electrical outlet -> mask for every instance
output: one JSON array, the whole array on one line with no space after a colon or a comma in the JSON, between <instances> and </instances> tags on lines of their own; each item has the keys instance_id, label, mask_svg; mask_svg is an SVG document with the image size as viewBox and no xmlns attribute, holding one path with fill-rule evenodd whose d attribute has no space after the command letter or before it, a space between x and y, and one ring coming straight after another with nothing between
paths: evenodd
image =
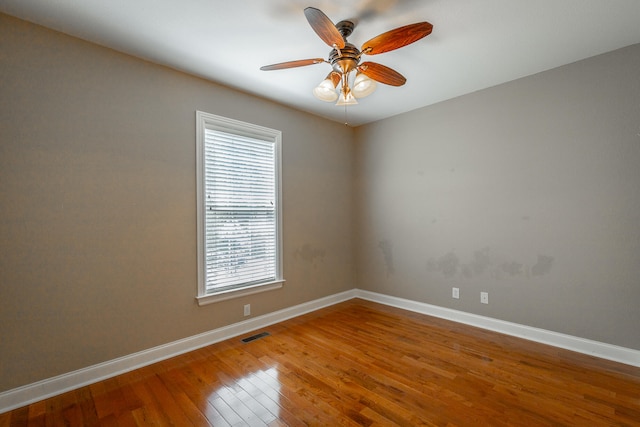
<instances>
[{"instance_id":1,"label":"electrical outlet","mask_svg":"<svg viewBox=\"0 0 640 427\"><path fill-rule=\"evenodd\" d=\"M246 304L245 306L244 304L244 316L249 316L251 313L251 306L250 304Z\"/></svg>"},{"instance_id":2,"label":"electrical outlet","mask_svg":"<svg viewBox=\"0 0 640 427\"><path fill-rule=\"evenodd\" d=\"M452 298L457 299L459 299L459 288L455 287L453 287L452 290Z\"/></svg>"},{"instance_id":3,"label":"electrical outlet","mask_svg":"<svg viewBox=\"0 0 640 427\"><path fill-rule=\"evenodd\" d=\"M481 292L481 303L484 304L488 304L488 292Z\"/></svg>"}]
</instances>

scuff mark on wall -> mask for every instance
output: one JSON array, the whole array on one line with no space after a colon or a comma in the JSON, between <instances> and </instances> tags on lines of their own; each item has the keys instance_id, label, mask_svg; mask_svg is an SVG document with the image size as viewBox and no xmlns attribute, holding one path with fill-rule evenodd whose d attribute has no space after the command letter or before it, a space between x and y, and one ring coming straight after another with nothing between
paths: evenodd
<instances>
[{"instance_id":1,"label":"scuff mark on wall","mask_svg":"<svg viewBox=\"0 0 640 427\"><path fill-rule=\"evenodd\" d=\"M379 242L378 246L382 251L386 268L387 273L387 277L394 274L395 272L394 264L393 259L393 249L392 244L389 240L384 240Z\"/></svg>"},{"instance_id":2,"label":"scuff mark on wall","mask_svg":"<svg viewBox=\"0 0 640 427\"><path fill-rule=\"evenodd\" d=\"M462 275L466 278L472 278L473 276L473 272L470 266L466 265L462 265L461 267L461 271Z\"/></svg>"},{"instance_id":3,"label":"scuff mark on wall","mask_svg":"<svg viewBox=\"0 0 640 427\"><path fill-rule=\"evenodd\" d=\"M531 276L539 276L544 275L549 273L553 265L554 257L547 256L543 255L538 255L538 259L536 264L531 268Z\"/></svg>"},{"instance_id":4,"label":"scuff mark on wall","mask_svg":"<svg viewBox=\"0 0 640 427\"><path fill-rule=\"evenodd\" d=\"M300 248L296 249L294 256L312 264L316 261L323 262L325 255L325 250L321 249L313 248L310 244L305 244Z\"/></svg>"},{"instance_id":5,"label":"scuff mark on wall","mask_svg":"<svg viewBox=\"0 0 640 427\"><path fill-rule=\"evenodd\" d=\"M503 271L511 276L515 276L522 275L522 269L523 265L514 261L510 261L512 262L506 262L502 264L502 269Z\"/></svg>"},{"instance_id":6,"label":"scuff mark on wall","mask_svg":"<svg viewBox=\"0 0 640 427\"><path fill-rule=\"evenodd\" d=\"M490 247L486 247L474 252L474 260L472 264L473 271L478 274L482 274L492 265L490 253Z\"/></svg>"},{"instance_id":7,"label":"scuff mark on wall","mask_svg":"<svg viewBox=\"0 0 640 427\"><path fill-rule=\"evenodd\" d=\"M432 272L441 272L445 277L449 278L453 277L457 274L459 265L459 259L455 253L449 252L436 260L430 259L432 260L427 261L427 269Z\"/></svg>"},{"instance_id":8,"label":"scuff mark on wall","mask_svg":"<svg viewBox=\"0 0 640 427\"><path fill-rule=\"evenodd\" d=\"M532 266L506 257L494 255L488 246L474 252L473 259L470 263L461 263L457 254L452 251L447 253L441 257L428 259L426 264L428 273L439 273L448 278L460 276L466 279L470 279L483 276L492 278L496 280L500 280L506 277L524 277L529 278L549 274L554 262L554 257L543 255L538 255L536 263Z\"/></svg>"}]
</instances>

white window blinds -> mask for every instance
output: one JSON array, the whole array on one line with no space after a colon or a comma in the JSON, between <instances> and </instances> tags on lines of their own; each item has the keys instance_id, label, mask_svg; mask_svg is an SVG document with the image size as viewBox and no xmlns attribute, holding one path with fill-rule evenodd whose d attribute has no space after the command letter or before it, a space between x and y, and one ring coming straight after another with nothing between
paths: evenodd
<instances>
[{"instance_id":1,"label":"white window blinds","mask_svg":"<svg viewBox=\"0 0 640 427\"><path fill-rule=\"evenodd\" d=\"M238 128L240 123L226 119L226 125L215 124L205 121L203 129L202 165L203 169L202 194L204 215L203 234L204 251L203 258L203 290L205 295L274 282L280 279L279 256L279 190L278 149L279 131L275 136L261 128L245 124L248 128Z\"/></svg>"}]
</instances>

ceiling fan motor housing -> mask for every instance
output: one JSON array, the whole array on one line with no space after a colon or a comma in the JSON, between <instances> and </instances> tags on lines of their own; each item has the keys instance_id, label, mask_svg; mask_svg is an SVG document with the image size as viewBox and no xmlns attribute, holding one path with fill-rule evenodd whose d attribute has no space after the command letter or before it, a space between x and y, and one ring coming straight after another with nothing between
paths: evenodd
<instances>
[{"instance_id":1,"label":"ceiling fan motor housing","mask_svg":"<svg viewBox=\"0 0 640 427\"><path fill-rule=\"evenodd\" d=\"M350 43L346 43L343 49L333 49L330 53L328 58L334 70L343 74L347 74L358 66L360 59L360 50Z\"/></svg>"}]
</instances>

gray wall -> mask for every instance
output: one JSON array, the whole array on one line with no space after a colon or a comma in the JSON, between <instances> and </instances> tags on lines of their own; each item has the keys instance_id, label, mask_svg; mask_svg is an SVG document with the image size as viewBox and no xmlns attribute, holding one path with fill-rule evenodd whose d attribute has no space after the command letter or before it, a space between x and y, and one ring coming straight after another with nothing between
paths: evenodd
<instances>
[{"instance_id":1,"label":"gray wall","mask_svg":"<svg viewBox=\"0 0 640 427\"><path fill-rule=\"evenodd\" d=\"M250 302L255 316L357 287L638 349L640 255L640 45L624 49L353 130L349 128L35 26L0 14L0 383L0 392L243 320L241 306ZM202 307L196 305L195 111L199 110L283 130L284 271L287 282L284 289ZM490 292L490 305L478 303L481 289ZM461 300L451 300L451 286L461 288Z\"/></svg>"},{"instance_id":2,"label":"gray wall","mask_svg":"<svg viewBox=\"0 0 640 427\"><path fill-rule=\"evenodd\" d=\"M351 185L353 169L353 129L333 123L8 17L0 14L0 298L0 392L243 320L243 304L252 303L252 314L256 316L353 288ZM195 162L195 114L196 109L281 130L283 134L284 276L287 281L282 289L198 308L195 299L197 290Z\"/></svg>"},{"instance_id":3,"label":"gray wall","mask_svg":"<svg viewBox=\"0 0 640 427\"><path fill-rule=\"evenodd\" d=\"M640 96L640 45L636 45L358 128L356 136L357 271L360 288L640 350ZM489 291L489 305L480 305L480 291ZM460 288L460 301L450 298L453 286Z\"/></svg>"}]
</instances>

